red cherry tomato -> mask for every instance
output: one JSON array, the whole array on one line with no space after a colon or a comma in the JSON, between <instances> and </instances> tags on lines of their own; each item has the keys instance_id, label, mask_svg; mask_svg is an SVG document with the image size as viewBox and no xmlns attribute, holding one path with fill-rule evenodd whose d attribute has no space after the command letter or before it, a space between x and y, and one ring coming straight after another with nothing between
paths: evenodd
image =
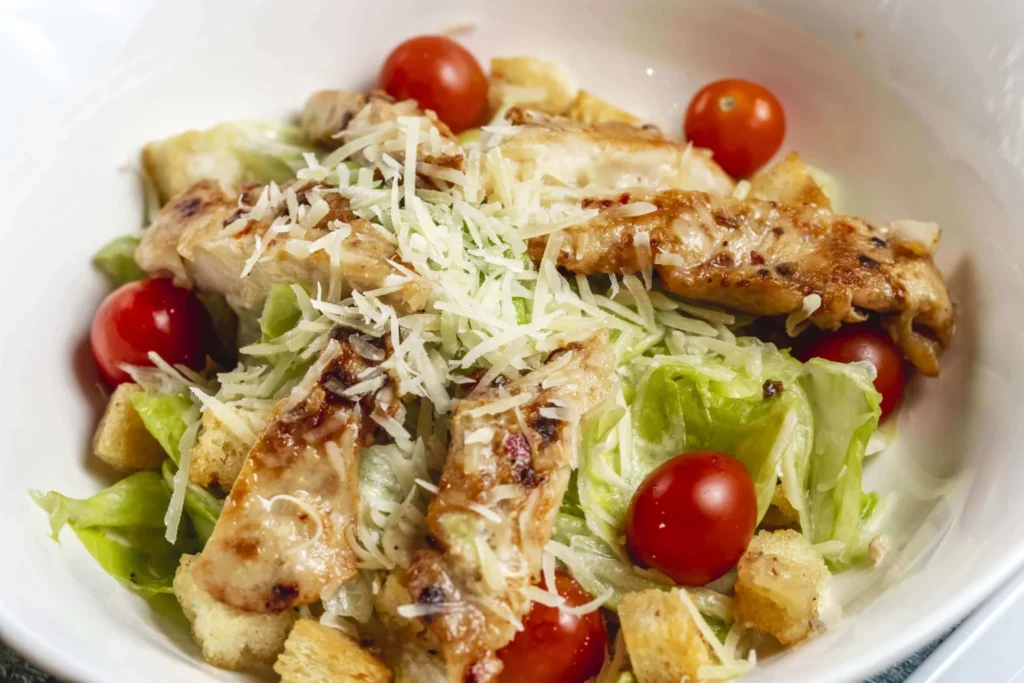
<instances>
[{"instance_id":1,"label":"red cherry tomato","mask_svg":"<svg viewBox=\"0 0 1024 683\"><path fill-rule=\"evenodd\" d=\"M119 366L125 364L152 366L147 354L153 350L170 364L182 364L197 369L204 363L212 334L212 324L204 306L190 290L177 287L168 279L152 279L125 284L110 294L101 304L94 317L91 329L91 348L102 378L111 387L131 379Z\"/></svg>"},{"instance_id":2,"label":"red cherry tomato","mask_svg":"<svg viewBox=\"0 0 1024 683\"><path fill-rule=\"evenodd\" d=\"M423 109L431 109L455 134L479 124L487 104L488 81L480 65L470 52L453 40L442 36L419 36L408 40L394 49L386 60L380 73L380 87L398 100L415 99Z\"/></svg>"},{"instance_id":3,"label":"red cherry tomato","mask_svg":"<svg viewBox=\"0 0 1024 683\"><path fill-rule=\"evenodd\" d=\"M785 116L781 105L775 96L763 86L741 79L724 79L704 86L690 102L684 122L684 134L695 146L711 149L714 159L726 172L735 177L749 176L760 168L778 151L785 134Z\"/></svg>"},{"instance_id":4,"label":"red cherry tomato","mask_svg":"<svg viewBox=\"0 0 1024 683\"><path fill-rule=\"evenodd\" d=\"M757 498L752 478L740 461L723 453L712 451L697 451L676 456L653 470L634 493L626 518L626 539L628 551L638 564L660 570L681 586L702 586L724 575L737 563L752 538L757 520Z\"/></svg>"},{"instance_id":5,"label":"red cherry tomato","mask_svg":"<svg viewBox=\"0 0 1024 683\"><path fill-rule=\"evenodd\" d=\"M497 653L504 666L498 679L499 683L582 683L597 675L603 664L609 639L604 618L599 610L578 617L535 602L523 622L525 630L516 634L514 640ZM557 592L565 598L568 606L581 606L593 598L569 575L558 570L555 577Z\"/></svg>"},{"instance_id":6,"label":"red cherry tomato","mask_svg":"<svg viewBox=\"0 0 1024 683\"><path fill-rule=\"evenodd\" d=\"M881 420L885 420L900 403L904 394L905 380L905 368L903 358L890 339L876 329L867 325L847 325L812 342L796 355L803 361L816 357L842 363L861 361L867 361L874 365L877 372L873 385L882 396L881 407Z\"/></svg>"}]
</instances>

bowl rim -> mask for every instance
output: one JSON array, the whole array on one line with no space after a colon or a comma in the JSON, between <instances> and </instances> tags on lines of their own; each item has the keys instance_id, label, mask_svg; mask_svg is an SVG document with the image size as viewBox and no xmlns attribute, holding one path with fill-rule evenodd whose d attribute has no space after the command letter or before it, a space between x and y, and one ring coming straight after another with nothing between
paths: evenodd
<instances>
[{"instance_id":1,"label":"bowl rim","mask_svg":"<svg viewBox=\"0 0 1024 683\"><path fill-rule=\"evenodd\" d=\"M905 659L961 621L1024 567L1024 542L1010 548L994 562L975 575L970 583L956 591L928 613L928 619L920 619L914 628L902 632L899 636L878 644L856 657L839 662L833 670L811 673L811 680L830 681L860 681ZM100 670L88 660L70 655L56 642L49 640L41 629L17 618L8 607L0 592L0 642L42 670L64 679L92 683L103 683L109 673ZM98 87L123 75L123 68L134 71L138 64L130 65L118 63L114 69L89 85ZM15 145L14 152L21 151L22 145ZM32 105L26 105L25 110L33 109ZM23 96L30 93L17 93Z\"/></svg>"}]
</instances>

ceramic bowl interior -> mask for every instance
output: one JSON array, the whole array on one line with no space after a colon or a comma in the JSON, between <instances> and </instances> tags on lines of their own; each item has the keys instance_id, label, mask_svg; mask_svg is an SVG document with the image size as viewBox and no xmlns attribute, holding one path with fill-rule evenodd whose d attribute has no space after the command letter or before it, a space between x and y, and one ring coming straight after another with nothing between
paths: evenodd
<instances>
[{"instance_id":1,"label":"ceramic bowl interior","mask_svg":"<svg viewBox=\"0 0 1024 683\"><path fill-rule=\"evenodd\" d=\"M135 169L145 141L225 120L292 116L314 88L372 86L383 56L405 36L452 29L479 56L535 54L565 63L584 87L675 132L694 89L719 77L742 76L767 84L786 106L789 130L784 146L838 177L840 210L878 220L909 218L938 221L944 229L938 260L958 304L958 333L937 380L914 379L899 419L899 444L869 463L868 484L899 496L889 527L892 552L875 572L845 575L835 586L848 615L833 631L770 662L748 680L855 681L909 653L961 617L1024 561L1024 461L1017 456L1021 429L1023 260L1021 169L1024 159L1024 72L1020 46L1023 9L1015 2L939 0L916 3L777 0L737 4L671 0L481 3L466 0L342 2L89 2L27 4L0 22L5 63L24 65L5 79L0 163L8 190L0 211L4 247L0 256L6 327L0 346L9 384L0 409L0 517L4 525L4 562L0 564L0 628L4 638L50 669L73 680L201 681L235 676L200 664L186 631L116 584L100 570L68 532L59 546L48 538L45 516L27 498L30 487L85 496L109 482L112 475L88 456L89 437L103 403L86 341L90 320L107 287L88 260L104 240L140 227L141 199Z\"/></svg>"}]
</instances>

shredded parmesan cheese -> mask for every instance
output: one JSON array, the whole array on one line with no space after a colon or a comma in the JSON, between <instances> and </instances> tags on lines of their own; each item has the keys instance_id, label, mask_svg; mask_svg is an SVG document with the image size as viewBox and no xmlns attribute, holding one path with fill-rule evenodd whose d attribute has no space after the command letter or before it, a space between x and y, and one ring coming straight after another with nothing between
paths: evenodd
<instances>
[{"instance_id":1,"label":"shredded parmesan cheese","mask_svg":"<svg viewBox=\"0 0 1024 683\"><path fill-rule=\"evenodd\" d=\"M807 327L809 318L821 307L822 300L819 294L810 294L803 298L801 309L790 314L787 318L785 324L787 334L791 337L795 337Z\"/></svg>"}]
</instances>

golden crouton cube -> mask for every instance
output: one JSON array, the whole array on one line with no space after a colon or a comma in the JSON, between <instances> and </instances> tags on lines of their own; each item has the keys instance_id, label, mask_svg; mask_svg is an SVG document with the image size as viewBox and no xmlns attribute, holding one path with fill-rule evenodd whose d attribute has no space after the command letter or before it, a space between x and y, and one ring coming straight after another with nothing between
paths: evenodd
<instances>
[{"instance_id":1,"label":"golden crouton cube","mask_svg":"<svg viewBox=\"0 0 1024 683\"><path fill-rule=\"evenodd\" d=\"M566 110L563 115L571 120L581 123L591 125L612 122L619 122L631 124L638 124L641 119L608 103L596 96L584 90L580 90L576 97Z\"/></svg>"},{"instance_id":2,"label":"golden crouton cube","mask_svg":"<svg viewBox=\"0 0 1024 683\"><path fill-rule=\"evenodd\" d=\"M314 620L302 619L297 622L285 643L283 652L274 664L274 671L281 676L281 683L321 683L327 681L341 681L357 683L387 683L391 678L391 672L382 662L365 650L353 639L340 631L324 626Z\"/></svg>"},{"instance_id":3,"label":"golden crouton cube","mask_svg":"<svg viewBox=\"0 0 1024 683\"><path fill-rule=\"evenodd\" d=\"M512 57L491 59L491 74L488 98L491 109L496 110L505 105L516 105L550 114L560 114L568 108L577 90L562 66L556 63L529 57Z\"/></svg>"},{"instance_id":4,"label":"golden crouton cube","mask_svg":"<svg viewBox=\"0 0 1024 683\"><path fill-rule=\"evenodd\" d=\"M710 649L682 598L676 591L650 590L626 594L619 603L618 610L622 631L634 673L639 683L678 683L682 680L697 681L700 667L714 663Z\"/></svg>"},{"instance_id":5,"label":"golden crouton cube","mask_svg":"<svg viewBox=\"0 0 1024 683\"><path fill-rule=\"evenodd\" d=\"M796 643L812 635L818 616L819 599L830 575L822 558L814 550L802 534L792 530L781 530L773 532L761 531L753 540L739 562L733 607L736 618L771 634L786 646Z\"/></svg>"},{"instance_id":6,"label":"golden crouton cube","mask_svg":"<svg viewBox=\"0 0 1024 683\"><path fill-rule=\"evenodd\" d=\"M229 125L223 125L207 130L190 130L170 138L149 143L143 148L142 159L145 170L154 183L162 203L187 189L200 180L213 180L230 186L238 183L246 176L244 167L233 150L239 134Z\"/></svg>"},{"instance_id":7,"label":"golden crouton cube","mask_svg":"<svg viewBox=\"0 0 1024 683\"><path fill-rule=\"evenodd\" d=\"M788 528L800 528L799 513L786 497L782 486L779 483L776 487L770 506L761 522L761 526L771 529Z\"/></svg>"},{"instance_id":8,"label":"golden crouton cube","mask_svg":"<svg viewBox=\"0 0 1024 683\"><path fill-rule=\"evenodd\" d=\"M803 161L798 153L790 152L783 160L751 178L750 198L788 203L811 204L827 209L831 209L831 201L812 176L809 168Z\"/></svg>"},{"instance_id":9,"label":"golden crouton cube","mask_svg":"<svg viewBox=\"0 0 1024 683\"><path fill-rule=\"evenodd\" d=\"M93 440L93 451L98 458L119 470L133 471L158 468L167 456L160 444L146 429L131 400L132 396L144 390L136 383L123 383L117 387L110 398L106 409L97 427Z\"/></svg>"},{"instance_id":10,"label":"golden crouton cube","mask_svg":"<svg viewBox=\"0 0 1024 683\"><path fill-rule=\"evenodd\" d=\"M192 569L199 556L184 555L173 581L174 593L192 627L193 637L201 649L204 659L212 665L227 669L238 670L272 662L282 650L295 619L294 610L277 614L260 614L245 612L217 601L197 584L192 575Z\"/></svg>"},{"instance_id":11,"label":"golden crouton cube","mask_svg":"<svg viewBox=\"0 0 1024 683\"><path fill-rule=\"evenodd\" d=\"M189 476L192 482L204 487L218 486L225 491L229 491L241 470L252 444L246 442L229 429L210 411L205 411L202 415L202 428L192 451Z\"/></svg>"}]
</instances>

